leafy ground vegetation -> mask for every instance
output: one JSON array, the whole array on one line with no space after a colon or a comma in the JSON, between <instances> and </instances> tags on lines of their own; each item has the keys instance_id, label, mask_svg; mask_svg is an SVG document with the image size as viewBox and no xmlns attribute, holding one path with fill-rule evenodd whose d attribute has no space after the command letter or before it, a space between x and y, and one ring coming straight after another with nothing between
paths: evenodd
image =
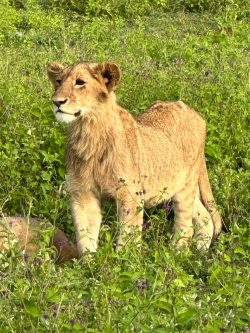
<instances>
[{"instance_id":1,"label":"leafy ground vegetation","mask_svg":"<svg viewBox=\"0 0 250 333\"><path fill-rule=\"evenodd\" d=\"M55 122L50 102L51 88L46 75L47 62L58 61L66 64L81 60L105 61L110 60L120 65L123 71L123 79L117 91L119 103L135 114L139 113L153 100L172 100L181 99L198 110L207 121L208 127L206 154L210 177L224 222L224 231L206 254L193 249L178 254L170 245L172 223L170 204L146 213L149 219L145 225L143 245L140 251L134 247L126 247L119 253L114 252L113 245L116 234L116 210L107 204L100 239L100 247L95 255L59 267L54 264L55 253L47 248L46 237L37 258L24 257L13 248L7 257L0 256L0 332L100 332L137 333L200 332L208 333L231 332L249 332L250 286L249 251L250 172L249 59L250 44L248 1L225 0L133 1L77 1L1 0L0 8L0 212L11 215L16 214L45 217L74 237L65 184L64 153L64 127Z\"/></svg>"}]
</instances>

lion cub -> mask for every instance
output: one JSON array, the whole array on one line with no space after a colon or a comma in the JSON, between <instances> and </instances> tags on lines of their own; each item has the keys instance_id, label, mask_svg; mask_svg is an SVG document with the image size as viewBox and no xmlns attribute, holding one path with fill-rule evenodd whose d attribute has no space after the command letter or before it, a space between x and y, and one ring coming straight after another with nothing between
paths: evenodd
<instances>
[{"instance_id":1,"label":"lion cub","mask_svg":"<svg viewBox=\"0 0 250 333\"><path fill-rule=\"evenodd\" d=\"M213 236L217 236L221 229L221 219L216 207L210 186L205 162L204 151L206 128L204 120L191 108L181 102L155 102L143 113L135 117L117 104L114 90L120 80L121 71L114 63L92 63L84 62L65 67L55 62L48 65L48 76L55 89L53 100L55 117L60 122L68 122L67 133L66 163L73 219L75 225L78 248L81 254L87 250L96 251L99 231L102 219L100 203L104 197L111 196L117 203L119 212L120 232L117 247L121 247L135 227L142 229L143 207L150 207L168 199L172 198L175 216L174 230L176 246L187 245L195 232L198 239L197 247L209 248Z\"/></svg>"}]
</instances>

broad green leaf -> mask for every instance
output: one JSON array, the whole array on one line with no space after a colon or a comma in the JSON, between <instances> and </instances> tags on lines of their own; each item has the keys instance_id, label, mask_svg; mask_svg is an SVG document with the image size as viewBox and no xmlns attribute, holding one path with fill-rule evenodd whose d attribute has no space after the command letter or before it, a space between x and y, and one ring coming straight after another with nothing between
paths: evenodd
<instances>
[{"instance_id":1,"label":"broad green leaf","mask_svg":"<svg viewBox=\"0 0 250 333\"><path fill-rule=\"evenodd\" d=\"M41 313L39 309L36 301L32 300L25 300L23 301L26 312L30 314L33 317L38 317L42 314Z\"/></svg>"},{"instance_id":2,"label":"broad green leaf","mask_svg":"<svg viewBox=\"0 0 250 333\"><path fill-rule=\"evenodd\" d=\"M178 314L176 318L177 323L181 326L185 326L185 325L189 324L197 318L197 311L194 309L193 309L189 308L191 309L186 309L186 310Z\"/></svg>"},{"instance_id":3,"label":"broad green leaf","mask_svg":"<svg viewBox=\"0 0 250 333\"><path fill-rule=\"evenodd\" d=\"M174 285L181 288L185 288L186 286L186 285L182 279L180 278L176 278L173 282Z\"/></svg>"},{"instance_id":4,"label":"broad green leaf","mask_svg":"<svg viewBox=\"0 0 250 333\"><path fill-rule=\"evenodd\" d=\"M46 295L46 299L51 302L58 303L62 300L63 296L62 294L57 291L59 290L53 289L48 289Z\"/></svg>"}]
</instances>

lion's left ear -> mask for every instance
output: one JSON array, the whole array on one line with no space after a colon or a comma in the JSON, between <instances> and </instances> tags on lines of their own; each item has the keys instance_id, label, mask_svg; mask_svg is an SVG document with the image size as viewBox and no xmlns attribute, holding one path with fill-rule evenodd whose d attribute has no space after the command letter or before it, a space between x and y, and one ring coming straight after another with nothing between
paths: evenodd
<instances>
[{"instance_id":1,"label":"lion's left ear","mask_svg":"<svg viewBox=\"0 0 250 333\"><path fill-rule=\"evenodd\" d=\"M51 62L53 63L48 64L47 69L47 73L50 80L54 85L55 83L55 81L58 74L63 71L64 67L64 66L55 62Z\"/></svg>"},{"instance_id":2,"label":"lion's left ear","mask_svg":"<svg viewBox=\"0 0 250 333\"><path fill-rule=\"evenodd\" d=\"M121 71L119 67L115 64L111 63L102 63L98 65L98 70L101 74L103 78L107 88L109 92L110 92L115 89L115 88L118 84L120 82L121 76Z\"/></svg>"}]
</instances>

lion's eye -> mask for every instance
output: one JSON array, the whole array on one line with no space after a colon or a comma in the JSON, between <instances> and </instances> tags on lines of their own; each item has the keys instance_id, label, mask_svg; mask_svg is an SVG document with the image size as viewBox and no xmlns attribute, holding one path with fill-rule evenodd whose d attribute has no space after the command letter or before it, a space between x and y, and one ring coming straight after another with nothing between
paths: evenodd
<instances>
[{"instance_id":1,"label":"lion's eye","mask_svg":"<svg viewBox=\"0 0 250 333\"><path fill-rule=\"evenodd\" d=\"M76 81L76 85L77 85L81 86L85 84L86 82L80 79L77 79Z\"/></svg>"},{"instance_id":2,"label":"lion's eye","mask_svg":"<svg viewBox=\"0 0 250 333\"><path fill-rule=\"evenodd\" d=\"M62 81L63 80L57 79L56 82L59 86L60 85Z\"/></svg>"}]
</instances>

